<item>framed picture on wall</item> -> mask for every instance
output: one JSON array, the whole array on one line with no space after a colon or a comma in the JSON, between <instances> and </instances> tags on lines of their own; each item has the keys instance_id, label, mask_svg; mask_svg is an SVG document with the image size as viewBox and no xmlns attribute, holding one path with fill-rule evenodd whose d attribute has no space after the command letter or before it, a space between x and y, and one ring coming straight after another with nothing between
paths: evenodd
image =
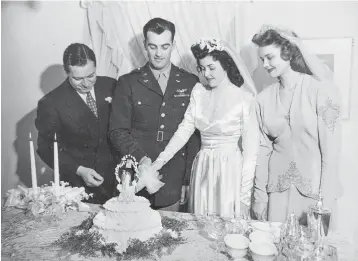
<instances>
[{"instance_id":1,"label":"framed picture on wall","mask_svg":"<svg viewBox=\"0 0 358 261\"><path fill-rule=\"evenodd\" d=\"M349 119L350 113L350 107L351 103L350 98L351 74L353 63L352 59L353 59L352 53L353 45L353 38L331 38L323 39L304 39L303 42L312 53L314 53L328 65L334 74L334 80L340 91L341 99L341 113L342 119Z\"/></svg>"}]
</instances>

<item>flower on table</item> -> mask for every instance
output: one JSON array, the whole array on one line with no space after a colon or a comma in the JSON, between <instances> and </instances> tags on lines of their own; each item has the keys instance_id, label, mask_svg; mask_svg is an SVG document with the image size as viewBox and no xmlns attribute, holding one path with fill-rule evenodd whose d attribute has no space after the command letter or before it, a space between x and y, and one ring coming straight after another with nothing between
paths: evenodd
<instances>
[{"instance_id":1,"label":"flower on table","mask_svg":"<svg viewBox=\"0 0 358 261\"><path fill-rule=\"evenodd\" d=\"M170 229L168 229L165 231L169 233L171 237L176 238L178 238L178 233L177 232Z\"/></svg>"}]
</instances>

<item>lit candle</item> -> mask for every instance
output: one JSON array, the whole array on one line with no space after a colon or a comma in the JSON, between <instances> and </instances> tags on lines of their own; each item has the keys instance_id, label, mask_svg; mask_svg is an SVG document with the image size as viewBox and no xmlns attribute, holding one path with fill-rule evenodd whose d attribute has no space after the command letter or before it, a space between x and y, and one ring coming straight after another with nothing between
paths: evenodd
<instances>
[{"instance_id":1,"label":"lit candle","mask_svg":"<svg viewBox=\"0 0 358 261\"><path fill-rule=\"evenodd\" d=\"M36 165L34 150L34 147L32 139L31 132L29 133L30 151L30 155L31 171L32 187L34 191L35 192L37 188L37 182Z\"/></svg>"},{"instance_id":2,"label":"lit candle","mask_svg":"<svg viewBox=\"0 0 358 261\"><path fill-rule=\"evenodd\" d=\"M55 132L54 141L54 177L55 191L56 195L58 195L59 185L59 167L58 150L58 146L56 133Z\"/></svg>"}]
</instances>

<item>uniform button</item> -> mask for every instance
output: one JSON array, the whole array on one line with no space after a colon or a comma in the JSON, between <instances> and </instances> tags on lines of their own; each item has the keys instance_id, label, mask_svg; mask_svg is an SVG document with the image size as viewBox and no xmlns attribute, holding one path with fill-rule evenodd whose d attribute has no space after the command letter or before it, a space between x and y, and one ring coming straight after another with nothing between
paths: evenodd
<instances>
[{"instance_id":1,"label":"uniform button","mask_svg":"<svg viewBox=\"0 0 358 261\"><path fill-rule=\"evenodd\" d=\"M161 116L162 117L164 118L165 117L165 113L162 113Z\"/></svg>"},{"instance_id":2,"label":"uniform button","mask_svg":"<svg viewBox=\"0 0 358 261\"><path fill-rule=\"evenodd\" d=\"M185 156L185 153L183 151L182 156Z\"/></svg>"},{"instance_id":3,"label":"uniform button","mask_svg":"<svg viewBox=\"0 0 358 261\"><path fill-rule=\"evenodd\" d=\"M142 104L140 103L142 102L138 101L138 105Z\"/></svg>"},{"instance_id":4,"label":"uniform button","mask_svg":"<svg viewBox=\"0 0 358 261\"><path fill-rule=\"evenodd\" d=\"M182 106L185 106L185 103L182 103Z\"/></svg>"},{"instance_id":5,"label":"uniform button","mask_svg":"<svg viewBox=\"0 0 358 261\"><path fill-rule=\"evenodd\" d=\"M160 129L164 129L164 125L162 125L161 124Z\"/></svg>"},{"instance_id":6,"label":"uniform button","mask_svg":"<svg viewBox=\"0 0 358 261\"><path fill-rule=\"evenodd\" d=\"M163 101L162 106L165 106L166 103L164 102Z\"/></svg>"}]
</instances>

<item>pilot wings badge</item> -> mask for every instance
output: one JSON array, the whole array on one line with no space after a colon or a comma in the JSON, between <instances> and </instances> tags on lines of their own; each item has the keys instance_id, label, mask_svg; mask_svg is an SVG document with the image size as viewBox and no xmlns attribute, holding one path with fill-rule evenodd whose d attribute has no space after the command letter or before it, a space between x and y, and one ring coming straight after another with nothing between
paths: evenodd
<instances>
[{"instance_id":1,"label":"pilot wings badge","mask_svg":"<svg viewBox=\"0 0 358 261\"><path fill-rule=\"evenodd\" d=\"M188 89L177 89L174 95L174 97L186 97L190 96L187 92Z\"/></svg>"}]
</instances>

